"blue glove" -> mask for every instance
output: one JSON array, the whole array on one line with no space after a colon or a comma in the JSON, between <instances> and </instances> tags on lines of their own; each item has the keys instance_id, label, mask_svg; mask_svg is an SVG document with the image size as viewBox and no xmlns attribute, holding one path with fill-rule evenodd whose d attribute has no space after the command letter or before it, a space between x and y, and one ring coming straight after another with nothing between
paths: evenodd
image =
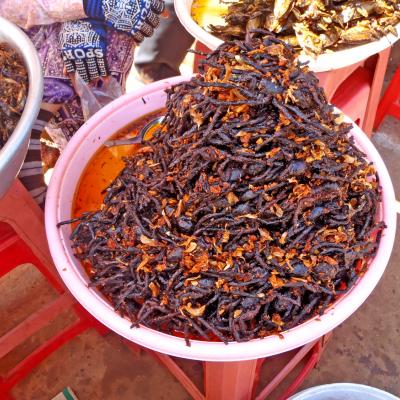
<instances>
[{"instance_id":1,"label":"blue glove","mask_svg":"<svg viewBox=\"0 0 400 400\"><path fill-rule=\"evenodd\" d=\"M85 12L88 17L104 22L112 28L130 34L138 44L146 37L150 37L153 34L154 30L159 24L160 21L159 16L164 10L165 5L163 0L83 0Z\"/></svg>"},{"instance_id":2,"label":"blue glove","mask_svg":"<svg viewBox=\"0 0 400 400\"><path fill-rule=\"evenodd\" d=\"M76 70L87 83L101 76L105 76L109 75L106 57L106 31L104 25L98 21L88 20L77 20L63 23L60 31L59 40L65 66L68 73L74 73Z\"/></svg>"}]
</instances>

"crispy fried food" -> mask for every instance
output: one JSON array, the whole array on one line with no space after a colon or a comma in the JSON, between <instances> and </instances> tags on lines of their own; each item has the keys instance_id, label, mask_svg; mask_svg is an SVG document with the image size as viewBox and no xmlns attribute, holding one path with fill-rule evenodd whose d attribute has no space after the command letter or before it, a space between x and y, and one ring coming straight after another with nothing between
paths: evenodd
<instances>
[{"instance_id":1,"label":"crispy fried food","mask_svg":"<svg viewBox=\"0 0 400 400\"><path fill-rule=\"evenodd\" d=\"M21 58L8 44L0 43L0 149L2 148L14 130L21 116L26 100L28 84L28 78L26 70L22 62Z\"/></svg>"},{"instance_id":2,"label":"crispy fried food","mask_svg":"<svg viewBox=\"0 0 400 400\"><path fill-rule=\"evenodd\" d=\"M269 30L304 53L314 56L349 45L356 45L376 40L390 33L397 34L395 27L400 21L400 4L398 0L357 1L312 0L263 0L240 0L228 7L228 12L224 17L226 22L226 26L209 26L212 33L224 40L243 39L250 30L260 28Z\"/></svg>"},{"instance_id":3,"label":"crispy fried food","mask_svg":"<svg viewBox=\"0 0 400 400\"><path fill-rule=\"evenodd\" d=\"M122 315L129 317L135 326L140 324L172 334L208 340L245 341L285 331L324 311L344 291L350 288L368 267L369 258L375 254L384 225L377 218L380 200L380 188L376 171L348 134L352 124L342 122L327 101L315 75L297 61L297 56L289 45L265 31L245 42L226 42L201 62L199 75L168 90L164 126L131 157L125 160L125 168L107 189L104 202L98 211L83 214L71 237L76 256L91 268L91 284L99 289Z\"/></svg>"}]
</instances>

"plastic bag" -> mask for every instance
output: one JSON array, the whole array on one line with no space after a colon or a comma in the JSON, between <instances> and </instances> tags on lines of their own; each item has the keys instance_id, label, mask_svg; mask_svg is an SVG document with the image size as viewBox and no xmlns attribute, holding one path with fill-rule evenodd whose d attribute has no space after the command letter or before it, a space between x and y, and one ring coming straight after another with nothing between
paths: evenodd
<instances>
[{"instance_id":1,"label":"plastic bag","mask_svg":"<svg viewBox=\"0 0 400 400\"><path fill-rule=\"evenodd\" d=\"M92 82L89 86L76 72L75 75L72 79L74 86L76 92L80 98L80 105L79 116L76 115L77 109L73 108L79 106L75 101L68 105L64 104L67 109L66 115L68 115L67 119L63 120L52 119L46 127L46 131L57 148L62 152L66 146L70 138L84 121L88 119L99 110L113 100L119 97L123 94L122 88L118 81L112 76L100 79L95 86ZM81 115L81 109L82 111L83 121Z\"/></svg>"},{"instance_id":2,"label":"plastic bag","mask_svg":"<svg viewBox=\"0 0 400 400\"><path fill-rule=\"evenodd\" d=\"M83 80L76 71L74 86L76 91L80 98L83 114L85 121L102 108L115 99L120 97L123 93L122 88L118 81L113 76L109 76L100 80L94 85L93 83L89 85Z\"/></svg>"}]
</instances>

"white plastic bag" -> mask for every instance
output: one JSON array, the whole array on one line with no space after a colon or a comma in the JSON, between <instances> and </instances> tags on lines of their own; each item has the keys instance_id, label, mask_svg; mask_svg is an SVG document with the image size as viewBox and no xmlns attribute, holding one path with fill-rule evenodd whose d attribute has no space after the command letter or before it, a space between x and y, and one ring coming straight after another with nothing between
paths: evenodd
<instances>
[{"instance_id":1,"label":"white plastic bag","mask_svg":"<svg viewBox=\"0 0 400 400\"><path fill-rule=\"evenodd\" d=\"M76 71L74 85L75 89L81 100L81 103L83 114L85 121L106 105L123 94L121 86L117 80L113 76L109 76L100 80L96 84L92 83L88 85L80 76Z\"/></svg>"}]
</instances>

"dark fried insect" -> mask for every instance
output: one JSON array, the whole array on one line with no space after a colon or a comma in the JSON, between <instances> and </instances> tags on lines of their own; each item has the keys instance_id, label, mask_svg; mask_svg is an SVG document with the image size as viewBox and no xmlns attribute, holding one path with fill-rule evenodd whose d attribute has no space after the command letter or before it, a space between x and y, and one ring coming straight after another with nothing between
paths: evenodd
<instances>
[{"instance_id":1,"label":"dark fried insect","mask_svg":"<svg viewBox=\"0 0 400 400\"><path fill-rule=\"evenodd\" d=\"M26 70L19 55L6 43L0 43L0 149L2 148L14 130L19 120L25 105L28 85L28 78Z\"/></svg>"},{"instance_id":2,"label":"dark fried insect","mask_svg":"<svg viewBox=\"0 0 400 400\"><path fill-rule=\"evenodd\" d=\"M256 36L247 42L227 42L207 56L197 77L169 89L164 126L133 156L126 160L126 167L108 188L101 210L83 215L71 238L77 257L91 266L91 283L102 291L121 314L131 319L134 326L140 324L172 334L183 334L188 342L193 337L207 340L244 341L282 332L322 312L362 274L378 246L383 224L375 221L380 199L380 189L375 170L348 135L352 124L342 123L328 103L315 75L297 62L294 49L267 32L261 32L262 39Z\"/></svg>"}]
</instances>

